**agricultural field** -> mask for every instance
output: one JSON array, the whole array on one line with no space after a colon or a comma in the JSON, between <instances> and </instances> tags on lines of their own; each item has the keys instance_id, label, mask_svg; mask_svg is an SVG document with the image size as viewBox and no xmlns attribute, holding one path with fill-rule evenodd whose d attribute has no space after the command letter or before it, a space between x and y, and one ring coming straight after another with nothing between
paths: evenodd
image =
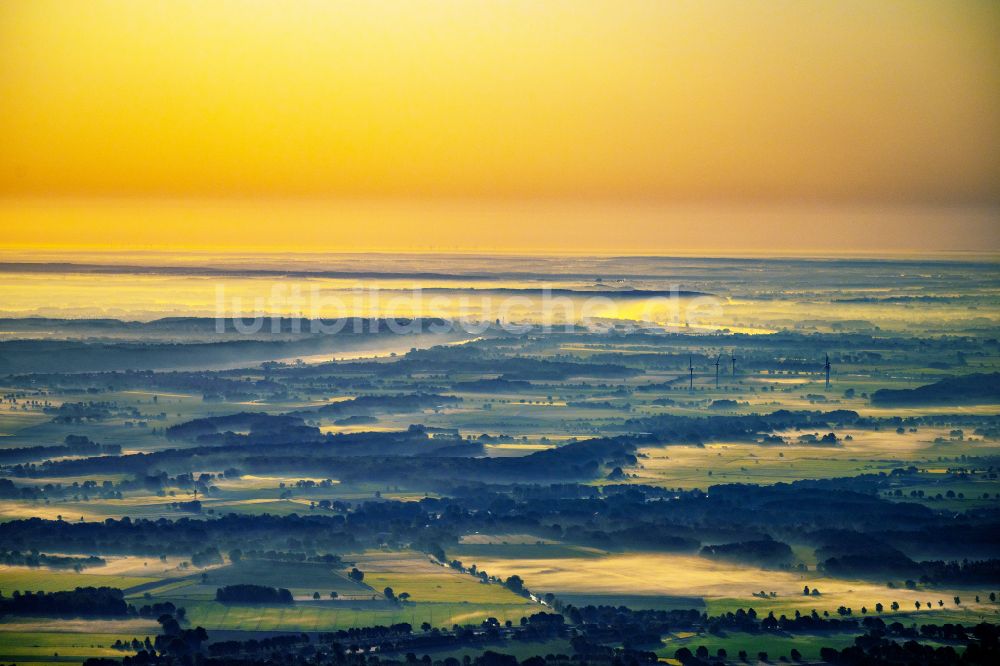
<instances>
[{"instance_id":1,"label":"agricultural field","mask_svg":"<svg viewBox=\"0 0 1000 666\"><path fill-rule=\"evenodd\" d=\"M476 624L492 616L502 622L510 621L515 623L534 610L525 604L504 604L496 605L456 602L417 603L400 606L390 606L380 600L352 602L303 602L290 607L231 605L205 601L186 604L189 621L210 631L215 630L250 632L322 632L372 626L384 626L404 622L418 628L425 622L435 627L449 628L456 624Z\"/></svg>"},{"instance_id":2,"label":"agricultural field","mask_svg":"<svg viewBox=\"0 0 1000 666\"><path fill-rule=\"evenodd\" d=\"M117 641L154 639L160 627L156 622L147 619L117 620L102 620L27 618L2 618L0 622L0 662L23 664L30 666L62 666L68 664L77 665L92 657L119 658L128 653L111 647Z\"/></svg>"},{"instance_id":3,"label":"agricultural field","mask_svg":"<svg viewBox=\"0 0 1000 666\"><path fill-rule=\"evenodd\" d=\"M113 587L125 590L134 587L154 582L159 578L138 575L116 574L105 572L103 568L86 569L82 574L71 571L61 571L42 568L0 566L0 589L6 596L16 591L42 591L49 592L72 589L76 587L99 586Z\"/></svg>"},{"instance_id":4,"label":"agricultural field","mask_svg":"<svg viewBox=\"0 0 1000 666\"><path fill-rule=\"evenodd\" d=\"M484 583L471 576L451 570L413 553L369 552L351 558L359 568L365 572L364 583L379 592L387 587L392 588L395 594L408 593L410 601L416 604L427 602L448 603L460 602L488 606L506 605L525 606L525 599L498 585Z\"/></svg>"},{"instance_id":5,"label":"agricultural field","mask_svg":"<svg viewBox=\"0 0 1000 666\"><path fill-rule=\"evenodd\" d=\"M478 534L464 535L457 545L448 549L449 556L465 561L469 564L475 563L479 558L494 559L536 559L582 557L599 557L606 554L605 551L591 547L564 543L554 540L523 534Z\"/></svg>"},{"instance_id":6,"label":"agricultural field","mask_svg":"<svg viewBox=\"0 0 1000 666\"><path fill-rule=\"evenodd\" d=\"M756 444L719 442L698 446L674 445L641 449L639 462L635 469L630 469L634 482L660 485L670 488L704 488L721 483L786 483L805 478L832 478L890 471L895 468L916 464L929 470L942 469L941 460L965 456L1000 456L1000 445L994 442L969 442L949 440L947 429L929 428L907 433L860 431L856 429L843 429L835 432L841 442L836 446L798 446L762 447ZM992 495L1000 491L1000 483L995 479L955 486L955 492L963 492L969 502L980 499L984 491ZM806 433L797 431L775 433L792 439ZM992 499L983 504L999 501Z\"/></svg>"},{"instance_id":7,"label":"agricultural field","mask_svg":"<svg viewBox=\"0 0 1000 666\"><path fill-rule=\"evenodd\" d=\"M170 599L186 599L209 600L214 599L216 588L228 585L251 583L289 589L297 599L312 599L313 592L319 592L324 599L328 598L330 592L337 592L340 597L346 599L370 599L373 591L370 587L354 582L330 565L306 562L276 562L264 560L242 560L237 563L217 567L197 569L182 576L187 584L179 585L180 581L168 580ZM152 592L156 597L161 593L153 588Z\"/></svg>"},{"instance_id":8,"label":"agricultural field","mask_svg":"<svg viewBox=\"0 0 1000 666\"><path fill-rule=\"evenodd\" d=\"M829 647L840 649L853 644L854 635L850 633L825 633L817 635L777 636L764 636L734 632L722 637L709 634L690 634L685 631L664 637L664 645L654 651L661 657L671 662L676 651L685 647L693 653L702 646L708 649L710 656L714 657L718 655L720 649L725 651L727 660L737 660L740 650L747 652L750 661L764 661L758 657L761 652L766 653L768 661L776 661L789 658L792 649L798 650L803 660L810 662L819 661L820 648Z\"/></svg>"},{"instance_id":9,"label":"agricultural field","mask_svg":"<svg viewBox=\"0 0 1000 666\"><path fill-rule=\"evenodd\" d=\"M798 572L769 570L712 561L698 556L666 554L630 554L576 558L557 557L532 559L515 556L508 559L480 557L473 560L479 569L503 577L517 575L530 583L534 593L552 592L559 598L571 599L576 603L611 603L621 595L634 600L630 607L675 608L691 601L697 606L704 606L710 614L752 608L759 612L792 615L797 611L807 615L813 610L834 615L841 605L858 611L863 607L873 610L878 602L888 609L893 601L899 602L902 612L913 611L914 602L933 602L924 615L932 615L940 610L963 615L968 621L1000 612L1000 605L988 602L984 589L891 589L871 582L845 580L818 575L814 571ZM802 595L805 586L821 591L819 595ZM952 602L955 596L965 599L960 609ZM946 607L937 607L938 600L946 600ZM983 601L977 603L972 600L979 593Z\"/></svg>"},{"instance_id":10,"label":"agricultural field","mask_svg":"<svg viewBox=\"0 0 1000 666\"><path fill-rule=\"evenodd\" d=\"M121 633L102 633L86 631L77 631L64 625L50 628L46 631L10 631L0 622L0 662L23 664L30 666L48 666L72 664L82 664L87 658L96 657L120 658L126 653L110 646L116 641L137 638L141 641L156 635L157 625L137 627L131 632L127 626L121 626ZM107 631L117 627L103 627Z\"/></svg>"},{"instance_id":11,"label":"agricultural field","mask_svg":"<svg viewBox=\"0 0 1000 666\"><path fill-rule=\"evenodd\" d=\"M493 617L515 622L538 606L498 585L483 583L472 577L446 568L410 551L394 552L372 551L344 556L365 572L364 582L359 583L348 578L343 571L325 564L242 560L235 564L184 572L161 579L160 583L145 586L132 597L137 602L169 601L186 609L188 620L209 630L232 631L323 631L404 622L419 626L425 622L443 628ZM215 590L220 587L246 583L288 588L295 599L294 606L272 606L220 603L215 601ZM387 586L398 596L406 592L409 597L403 604L388 600L382 593Z\"/></svg>"}]
</instances>

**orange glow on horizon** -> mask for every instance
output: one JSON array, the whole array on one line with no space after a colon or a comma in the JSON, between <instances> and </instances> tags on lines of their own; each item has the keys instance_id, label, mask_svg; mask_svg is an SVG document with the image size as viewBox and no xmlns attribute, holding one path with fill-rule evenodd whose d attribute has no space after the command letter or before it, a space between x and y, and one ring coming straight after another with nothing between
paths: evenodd
<instances>
[{"instance_id":1,"label":"orange glow on horizon","mask_svg":"<svg viewBox=\"0 0 1000 666\"><path fill-rule=\"evenodd\" d=\"M644 202L575 201L388 200L224 200L135 198L106 200L19 200L0 205L0 227L6 229L0 247L0 260L21 261L50 253L53 261L67 261L66 252L121 252L131 250L222 253L241 252L324 253L334 252L384 252L592 254L638 254L730 256L831 255L887 254L921 256L960 253L997 257L1000 240L996 209L989 207L948 207L673 205Z\"/></svg>"},{"instance_id":2,"label":"orange glow on horizon","mask_svg":"<svg viewBox=\"0 0 1000 666\"><path fill-rule=\"evenodd\" d=\"M855 250L996 249L1000 188L1000 5L992 2L736 1L675 2L609 1L498 2L373 0L336 2L264 0L193 2L11 0L0 5L0 214L6 246L248 246L410 249L452 248L634 250L843 247ZM768 208L808 210L794 233L778 233ZM221 214L214 230L200 228L219 209L249 211L243 221ZM163 228L115 211L144 209L143 215ZM359 218L360 210L387 211L381 218ZM897 223L902 211L912 213L909 225Z\"/></svg>"}]
</instances>

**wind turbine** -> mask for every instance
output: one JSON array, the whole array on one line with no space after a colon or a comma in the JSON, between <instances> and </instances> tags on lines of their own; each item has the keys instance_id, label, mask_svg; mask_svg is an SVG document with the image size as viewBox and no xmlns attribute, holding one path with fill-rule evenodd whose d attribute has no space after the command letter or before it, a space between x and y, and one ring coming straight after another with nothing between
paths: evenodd
<instances>
[{"instance_id":1,"label":"wind turbine","mask_svg":"<svg viewBox=\"0 0 1000 666\"><path fill-rule=\"evenodd\" d=\"M732 377L733 376L735 382L736 369L736 365L735 350L732 350L731 353Z\"/></svg>"},{"instance_id":2,"label":"wind turbine","mask_svg":"<svg viewBox=\"0 0 1000 666\"><path fill-rule=\"evenodd\" d=\"M721 358L722 354L720 353L717 358L715 362L715 372L716 388L719 389L719 373Z\"/></svg>"},{"instance_id":3,"label":"wind turbine","mask_svg":"<svg viewBox=\"0 0 1000 666\"><path fill-rule=\"evenodd\" d=\"M692 358L689 354L689 390L693 391L693 369L694 371Z\"/></svg>"},{"instance_id":4,"label":"wind turbine","mask_svg":"<svg viewBox=\"0 0 1000 666\"><path fill-rule=\"evenodd\" d=\"M830 376L831 366L829 357L828 352L826 355L824 368L825 372L825 380L826 390L830 390Z\"/></svg>"}]
</instances>

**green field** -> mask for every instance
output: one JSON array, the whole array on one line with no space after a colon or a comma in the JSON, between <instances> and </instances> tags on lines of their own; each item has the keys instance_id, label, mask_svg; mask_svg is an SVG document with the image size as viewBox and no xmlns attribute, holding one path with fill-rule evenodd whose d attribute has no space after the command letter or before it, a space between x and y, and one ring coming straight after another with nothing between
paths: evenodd
<instances>
[{"instance_id":1,"label":"green field","mask_svg":"<svg viewBox=\"0 0 1000 666\"><path fill-rule=\"evenodd\" d=\"M523 616L538 611L540 607L498 585L481 583L477 579L430 562L425 555L411 551L368 551L347 557L366 573L362 585L346 577L343 572L324 564L247 560L214 569L186 574L182 580L164 579L164 586L146 589L154 601L168 600L186 608L191 625L202 625L208 630L271 631L320 631L409 621L416 627L427 621L436 626L449 628L454 624L477 623L489 617L517 622ZM288 606L216 603L214 599L218 586L247 583L288 588L293 594L296 603ZM407 591L413 599L403 605L387 601L381 593L385 587L392 587L396 596ZM331 590L338 593L336 600L330 597ZM317 600L312 597L317 591L321 597Z\"/></svg>"},{"instance_id":2,"label":"green field","mask_svg":"<svg viewBox=\"0 0 1000 666\"><path fill-rule=\"evenodd\" d=\"M204 626L210 633L213 629L252 631L322 631L406 622L418 627L424 622L443 628L451 628L453 624L477 623L492 616L503 622L509 620L517 624L522 617L538 611L538 605L523 604L519 605L509 604L492 605L471 603L409 603L402 606L391 605L381 601L369 601L327 600L319 602L297 602L289 607L245 605L227 605L211 601L184 602L190 624Z\"/></svg>"},{"instance_id":3,"label":"green field","mask_svg":"<svg viewBox=\"0 0 1000 666\"><path fill-rule=\"evenodd\" d=\"M216 589L223 586L247 583L288 589L297 597L310 597L317 591L325 600L333 590L344 598L370 599L374 591L368 586L354 582L330 566L325 564L302 562L281 562L261 560L243 560L238 563L190 574L182 581L168 583L166 587L150 589L150 593L156 596L165 594L177 599L210 600L215 598Z\"/></svg>"},{"instance_id":4,"label":"green field","mask_svg":"<svg viewBox=\"0 0 1000 666\"><path fill-rule=\"evenodd\" d=\"M89 657L105 657L118 658L131 653L117 650L110 647L117 639L130 640L135 637L143 641L146 635L95 633L63 633L54 631L38 632L4 632L0 624L0 663L14 662L36 666L49 663L68 664L79 664ZM149 632L150 639L155 638L155 632Z\"/></svg>"},{"instance_id":5,"label":"green field","mask_svg":"<svg viewBox=\"0 0 1000 666\"><path fill-rule=\"evenodd\" d=\"M105 586L126 590L132 587L157 580L156 578L135 576L107 575L96 573L78 573L71 571L58 571L41 568L13 567L0 567L0 589L6 596L15 591L39 591L50 592L90 586L97 587Z\"/></svg>"},{"instance_id":6,"label":"green field","mask_svg":"<svg viewBox=\"0 0 1000 666\"><path fill-rule=\"evenodd\" d=\"M0 663L15 662L19 664L74 663L78 664L89 657L120 657L127 653L114 650L111 646L116 640L129 641L136 637L141 641L148 636L153 640L160 628L153 620L137 619L105 619L101 620L26 618L4 618L0 623Z\"/></svg>"},{"instance_id":7,"label":"green field","mask_svg":"<svg viewBox=\"0 0 1000 666\"><path fill-rule=\"evenodd\" d=\"M767 652L769 662L777 662L780 657L788 657L793 648L798 650L806 661L818 661L821 648L828 647L839 649L852 645L856 634L850 633L804 634L788 635L775 635L763 633L749 634L737 632L732 632L725 636L717 636L709 634L692 635L684 633L672 634L663 638L665 646L655 649L656 654L662 658L672 659L676 650L687 647L693 654L699 646L706 646L711 657L715 657L720 648L725 650L729 661L739 663L737 656L740 650L745 650L751 663L756 663L758 652Z\"/></svg>"}]
</instances>

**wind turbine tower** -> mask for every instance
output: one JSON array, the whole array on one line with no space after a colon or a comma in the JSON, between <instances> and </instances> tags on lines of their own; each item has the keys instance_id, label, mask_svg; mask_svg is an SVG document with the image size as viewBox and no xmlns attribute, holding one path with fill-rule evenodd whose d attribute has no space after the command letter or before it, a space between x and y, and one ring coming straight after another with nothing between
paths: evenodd
<instances>
[{"instance_id":1,"label":"wind turbine tower","mask_svg":"<svg viewBox=\"0 0 1000 666\"><path fill-rule=\"evenodd\" d=\"M736 363L735 352L733 349L731 352L731 359L732 375L735 382L736 368Z\"/></svg>"},{"instance_id":2,"label":"wind turbine tower","mask_svg":"<svg viewBox=\"0 0 1000 666\"><path fill-rule=\"evenodd\" d=\"M830 376L831 366L829 356L827 353L824 366L825 374L825 384L826 390L830 390Z\"/></svg>"},{"instance_id":3,"label":"wind turbine tower","mask_svg":"<svg viewBox=\"0 0 1000 666\"><path fill-rule=\"evenodd\" d=\"M689 390L693 392L693 363L692 358L689 354Z\"/></svg>"},{"instance_id":4,"label":"wind turbine tower","mask_svg":"<svg viewBox=\"0 0 1000 666\"><path fill-rule=\"evenodd\" d=\"M719 374L721 358L721 352L717 358L715 364L715 378L716 388L719 389Z\"/></svg>"}]
</instances>

